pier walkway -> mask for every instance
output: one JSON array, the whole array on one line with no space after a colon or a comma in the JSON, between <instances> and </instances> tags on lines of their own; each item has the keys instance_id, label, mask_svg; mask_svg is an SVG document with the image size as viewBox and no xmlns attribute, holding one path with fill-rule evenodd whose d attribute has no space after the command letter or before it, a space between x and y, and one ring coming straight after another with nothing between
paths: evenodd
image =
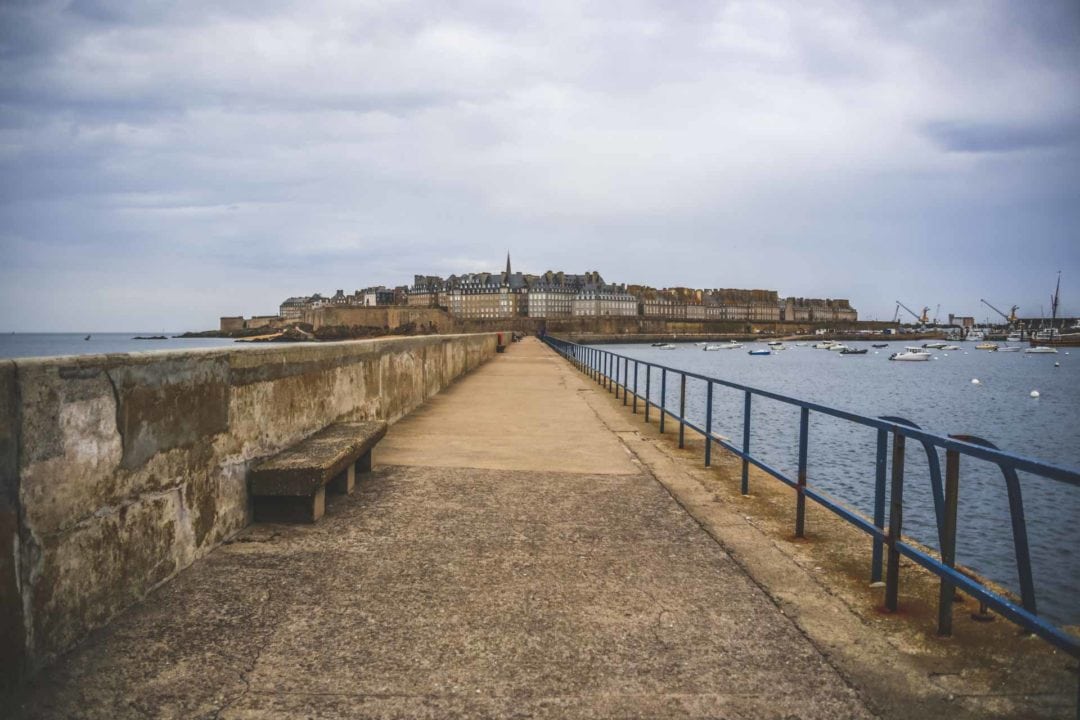
<instances>
[{"instance_id":1,"label":"pier walkway","mask_svg":"<svg viewBox=\"0 0 1080 720\"><path fill-rule=\"evenodd\" d=\"M532 339L514 345L395 425L375 453L376 471L349 497L333 499L322 522L313 526L255 525L186 571L36 678L18 712L26 717L179 718L667 717L856 718L871 716L856 693L811 642L645 469L626 442L585 400L599 389L542 344Z\"/></svg>"}]
</instances>

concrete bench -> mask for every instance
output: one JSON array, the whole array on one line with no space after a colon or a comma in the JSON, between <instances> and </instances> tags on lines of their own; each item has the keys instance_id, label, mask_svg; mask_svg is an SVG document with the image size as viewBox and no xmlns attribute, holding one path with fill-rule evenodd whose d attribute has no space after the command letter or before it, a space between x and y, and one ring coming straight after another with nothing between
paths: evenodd
<instances>
[{"instance_id":1,"label":"concrete bench","mask_svg":"<svg viewBox=\"0 0 1080 720\"><path fill-rule=\"evenodd\" d=\"M356 481L356 474L370 472L372 465L372 449L386 433L387 423L380 421L366 422L341 422L329 426L302 441L298 444L256 464L250 471L250 492L254 500L254 518L256 522L316 522L324 514L326 489L343 494L351 494Z\"/></svg>"}]
</instances>

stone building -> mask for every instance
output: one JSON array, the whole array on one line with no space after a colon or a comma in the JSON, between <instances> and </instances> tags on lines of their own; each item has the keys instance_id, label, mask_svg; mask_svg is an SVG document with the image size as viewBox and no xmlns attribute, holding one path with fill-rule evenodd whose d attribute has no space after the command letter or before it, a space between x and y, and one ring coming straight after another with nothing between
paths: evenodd
<instances>
[{"instance_id":1,"label":"stone building","mask_svg":"<svg viewBox=\"0 0 1080 720\"><path fill-rule=\"evenodd\" d=\"M780 306L780 319L786 322L803 322L814 323L837 322L857 322L857 311L851 307L848 299L824 299L787 297Z\"/></svg>"},{"instance_id":2,"label":"stone building","mask_svg":"<svg viewBox=\"0 0 1080 720\"><path fill-rule=\"evenodd\" d=\"M638 316L638 299L620 287L610 287L601 289L588 289L580 291L575 297L572 303L572 316L577 317L610 316Z\"/></svg>"}]
</instances>

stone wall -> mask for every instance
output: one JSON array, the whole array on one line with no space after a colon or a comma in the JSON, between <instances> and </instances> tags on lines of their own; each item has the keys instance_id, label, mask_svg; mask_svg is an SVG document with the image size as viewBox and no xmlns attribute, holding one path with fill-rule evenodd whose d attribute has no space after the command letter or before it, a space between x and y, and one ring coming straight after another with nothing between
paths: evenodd
<instances>
[{"instance_id":1,"label":"stone wall","mask_svg":"<svg viewBox=\"0 0 1080 720\"><path fill-rule=\"evenodd\" d=\"M439 333L456 332L459 326L447 312L436 309L402 306L378 306L374 307L352 306L326 306L305 311L303 320L317 329L324 326L349 326L386 327L392 329L414 322L419 328L426 328L433 325Z\"/></svg>"},{"instance_id":2,"label":"stone wall","mask_svg":"<svg viewBox=\"0 0 1080 720\"><path fill-rule=\"evenodd\" d=\"M251 517L246 477L251 462L285 448L336 420L381 418L392 422L495 354L495 334L392 338L352 342L0 361L0 676L10 680L36 669L244 527Z\"/></svg>"}]
</instances>

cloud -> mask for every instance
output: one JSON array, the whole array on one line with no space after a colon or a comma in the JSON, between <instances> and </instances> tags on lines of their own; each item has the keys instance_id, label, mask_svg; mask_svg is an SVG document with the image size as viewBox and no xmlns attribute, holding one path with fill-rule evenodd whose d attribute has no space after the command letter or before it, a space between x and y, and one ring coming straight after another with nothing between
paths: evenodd
<instances>
[{"instance_id":1,"label":"cloud","mask_svg":"<svg viewBox=\"0 0 1080 720\"><path fill-rule=\"evenodd\" d=\"M1007 152L1041 148L1052 148L1076 144L1080 139L1080 123L1044 126L1019 126L998 124L953 122L930 122L925 127L926 135L944 149L953 152Z\"/></svg>"},{"instance_id":2,"label":"cloud","mask_svg":"<svg viewBox=\"0 0 1080 720\"><path fill-rule=\"evenodd\" d=\"M485 257L493 270L508 247L522 269L601 269L607 278L707 286L764 286L799 295L848 295L867 314L889 315L899 291L938 299L961 313L974 312L984 277L1029 305L1043 295L1042 276L1061 270L1080 278L1080 260L1069 238L1080 217L1077 135L1080 106L1080 21L1075 3L946 2L920 8L906 3L823 2L628 3L570 2L197 2L144 4L58 1L0 4L0 223L17 242L0 240L0 325L57 326L71 306L89 308L123 328L133 310L101 285L129 285L144 318L159 310L182 326L213 326L217 312L269 312L285 294L406 281L415 273L461 272L463 263ZM945 248L980 267L981 277L962 283L929 261ZM190 312L184 311L179 277L217 277ZM1030 270L1000 269L984 258L1007 256L1017 246L1038 262ZM38 288L52 300L24 308L25 289ZM887 266L896 272L873 283L855 281Z\"/></svg>"}]
</instances>

